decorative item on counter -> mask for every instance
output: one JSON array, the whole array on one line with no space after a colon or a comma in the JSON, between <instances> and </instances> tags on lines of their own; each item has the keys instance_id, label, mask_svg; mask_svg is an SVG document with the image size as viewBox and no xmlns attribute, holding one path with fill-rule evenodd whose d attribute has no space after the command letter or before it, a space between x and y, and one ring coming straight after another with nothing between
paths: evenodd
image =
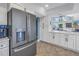
<instances>
[{"instance_id":1,"label":"decorative item on counter","mask_svg":"<svg viewBox=\"0 0 79 59\"><path fill-rule=\"evenodd\" d=\"M66 28L72 28L72 23L66 23Z\"/></svg>"},{"instance_id":2,"label":"decorative item on counter","mask_svg":"<svg viewBox=\"0 0 79 59\"><path fill-rule=\"evenodd\" d=\"M63 29L63 24L59 24L59 30L62 31Z\"/></svg>"},{"instance_id":3,"label":"decorative item on counter","mask_svg":"<svg viewBox=\"0 0 79 59\"><path fill-rule=\"evenodd\" d=\"M75 28L76 29L78 25L77 22L74 22L73 24L73 28Z\"/></svg>"},{"instance_id":4,"label":"decorative item on counter","mask_svg":"<svg viewBox=\"0 0 79 59\"><path fill-rule=\"evenodd\" d=\"M75 31L79 32L79 19L75 20L73 24L73 28L75 28Z\"/></svg>"},{"instance_id":5,"label":"decorative item on counter","mask_svg":"<svg viewBox=\"0 0 79 59\"><path fill-rule=\"evenodd\" d=\"M63 24L59 24L59 28L63 28Z\"/></svg>"}]
</instances>

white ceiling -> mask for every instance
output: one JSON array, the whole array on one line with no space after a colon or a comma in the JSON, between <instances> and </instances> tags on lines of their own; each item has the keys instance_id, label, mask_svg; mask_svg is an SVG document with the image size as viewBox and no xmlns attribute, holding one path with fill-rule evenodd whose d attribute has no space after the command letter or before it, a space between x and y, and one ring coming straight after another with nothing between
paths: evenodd
<instances>
[{"instance_id":1,"label":"white ceiling","mask_svg":"<svg viewBox=\"0 0 79 59\"><path fill-rule=\"evenodd\" d=\"M43 16L44 16L50 12L52 11L59 10L59 11L65 10L69 9L68 10L73 8L69 8L72 7L72 4L64 3L13 3L16 4L18 7L18 5L23 7L27 9L26 10L31 12L32 13L36 15ZM0 6L3 7L7 7L7 3L0 3ZM45 7L45 5L48 5L48 7ZM69 6L71 7L68 7ZM61 10L61 9L62 9L63 10Z\"/></svg>"},{"instance_id":2,"label":"white ceiling","mask_svg":"<svg viewBox=\"0 0 79 59\"><path fill-rule=\"evenodd\" d=\"M66 3L17 3L20 5L26 8L26 10L29 10L34 12L35 13L39 14L43 16L45 16L49 9L50 10L53 8L55 8L64 4ZM48 5L48 7L45 7L45 5Z\"/></svg>"},{"instance_id":3,"label":"white ceiling","mask_svg":"<svg viewBox=\"0 0 79 59\"><path fill-rule=\"evenodd\" d=\"M23 6L27 8L28 6L28 8L32 8L33 9L42 7L46 10L50 10L49 9L57 7L63 5L65 3L21 3ZM48 6L46 9L45 5L49 5Z\"/></svg>"}]
</instances>

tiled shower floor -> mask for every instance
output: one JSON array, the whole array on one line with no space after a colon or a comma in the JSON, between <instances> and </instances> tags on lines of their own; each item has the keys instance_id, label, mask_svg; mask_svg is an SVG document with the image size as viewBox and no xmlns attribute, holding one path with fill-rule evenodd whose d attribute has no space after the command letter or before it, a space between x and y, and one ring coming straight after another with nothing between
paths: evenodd
<instances>
[{"instance_id":1,"label":"tiled shower floor","mask_svg":"<svg viewBox=\"0 0 79 59\"><path fill-rule=\"evenodd\" d=\"M74 52L70 50L67 50L63 48L59 47L55 45L53 45L43 42L38 42L37 47L37 56L79 56L79 53Z\"/></svg>"}]
</instances>

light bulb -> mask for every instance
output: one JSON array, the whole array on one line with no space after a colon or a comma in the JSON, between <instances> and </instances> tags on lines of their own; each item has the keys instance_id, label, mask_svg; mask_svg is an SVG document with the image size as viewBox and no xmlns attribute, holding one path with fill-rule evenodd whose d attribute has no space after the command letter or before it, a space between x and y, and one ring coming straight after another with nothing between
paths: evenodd
<instances>
[{"instance_id":1,"label":"light bulb","mask_svg":"<svg viewBox=\"0 0 79 59\"><path fill-rule=\"evenodd\" d=\"M46 7L48 7L47 3L45 6Z\"/></svg>"}]
</instances>

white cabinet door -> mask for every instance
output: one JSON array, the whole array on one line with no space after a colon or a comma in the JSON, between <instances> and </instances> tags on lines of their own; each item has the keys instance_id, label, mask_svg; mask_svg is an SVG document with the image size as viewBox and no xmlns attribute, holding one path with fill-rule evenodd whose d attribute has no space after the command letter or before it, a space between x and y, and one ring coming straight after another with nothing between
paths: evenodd
<instances>
[{"instance_id":1,"label":"white cabinet door","mask_svg":"<svg viewBox=\"0 0 79 59\"><path fill-rule=\"evenodd\" d=\"M77 34L76 37L76 50L79 51L79 34Z\"/></svg>"},{"instance_id":2,"label":"white cabinet door","mask_svg":"<svg viewBox=\"0 0 79 59\"><path fill-rule=\"evenodd\" d=\"M0 42L0 56L9 56L9 40L6 39Z\"/></svg>"},{"instance_id":3,"label":"white cabinet door","mask_svg":"<svg viewBox=\"0 0 79 59\"><path fill-rule=\"evenodd\" d=\"M49 42L52 43L53 43L53 33L51 33L53 32L49 33Z\"/></svg>"},{"instance_id":4,"label":"white cabinet door","mask_svg":"<svg viewBox=\"0 0 79 59\"><path fill-rule=\"evenodd\" d=\"M58 33L54 33L53 36L53 43L57 45L61 44L60 43L60 34Z\"/></svg>"},{"instance_id":5,"label":"white cabinet door","mask_svg":"<svg viewBox=\"0 0 79 59\"><path fill-rule=\"evenodd\" d=\"M2 49L2 56L9 56L9 49L10 48L6 47Z\"/></svg>"},{"instance_id":6,"label":"white cabinet door","mask_svg":"<svg viewBox=\"0 0 79 59\"><path fill-rule=\"evenodd\" d=\"M66 36L66 34L62 33L60 35L60 45L63 47L67 47L68 45L68 40Z\"/></svg>"},{"instance_id":7,"label":"white cabinet door","mask_svg":"<svg viewBox=\"0 0 79 59\"><path fill-rule=\"evenodd\" d=\"M76 39L75 35L69 34L68 37L68 48L73 49L75 49L75 37Z\"/></svg>"},{"instance_id":8,"label":"white cabinet door","mask_svg":"<svg viewBox=\"0 0 79 59\"><path fill-rule=\"evenodd\" d=\"M1 52L2 54L1 50L3 49L0 49L0 56L2 55Z\"/></svg>"},{"instance_id":9,"label":"white cabinet door","mask_svg":"<svg viewBox=\"0 0 79 59\"><path fill-rule=\"evenodd\" d=\"M54 44L56 44L56 39L55 41L56 36L55 38L55 33L52 33L51 38L51 42Z\"/></svg>"},{"instance_id":10,"label":"white cabinet door","mask_svg":"<svg viewBox=\"0 0 79 59\"><path fill-rule=\"evenodd\" d=\"M79 52L79 38L77 38L76 43L76 50L78 50Z\"/></svg>"}]
</instances>

